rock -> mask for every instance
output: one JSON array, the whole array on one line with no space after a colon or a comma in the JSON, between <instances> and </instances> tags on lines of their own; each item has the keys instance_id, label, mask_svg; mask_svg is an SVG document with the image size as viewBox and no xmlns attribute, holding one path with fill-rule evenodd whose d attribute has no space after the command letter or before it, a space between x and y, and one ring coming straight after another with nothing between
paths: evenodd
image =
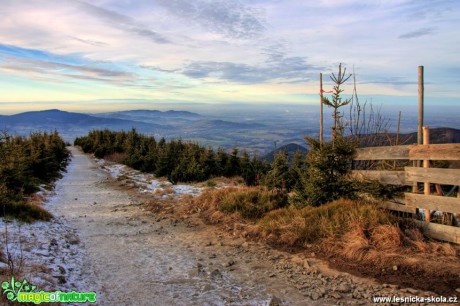
<instances>
[{"instance_id":1,"label":"rock","mask_svg":"<svg viewBox=\"0 0 460 306\"><path fill-rule=\"evenodd\" d=\"M457 287L456 292L460 293L460 288L458 288Z\"/></svg>"},{"instance_id":2,"label":"rock","mask_svg":"<svg viewBox=\"0 0 460 306\"><path fill-rule=\"evenodd\" d=\"M303 265L303 266L305 269L309 269L310 267L310 265L307 259L305 259Z\"/></svg>"},{"instance_id":3,"label":"rock","mask_svg":"<svg viewBox=\"0 0 460 306\"><path fill-rule=\"evenodd\" d=\"M273 296L270 301L269 304L269 306L281 306L283 305L281 299L275 296Z\"/></svg>"},{"instance_id":4,"label":"rock","mask_svg":"<svg viewBox=\"0 0 460 306\"><path fill-rule=\"evenodd\" d=\"M8 264L4 263L5 262L0 262L0 269L8 269L9 268Z\"/></svg>"},{"instance_id":5,"label":"rock","mask_svg":"<svg viewBox=\"0 0 460 306\"><path fill-rule=\"evenodd\" d=\"M225 267L230 267L234 265L235 265L236 262L232 260L231 260L225 264Z\"/></svg>"},{"instance_id":6,"label":"rock","mask_svg":"<svg viewBox=\"0 0 460 306\"><path fill-rule=\"evenodd\" d=\"M411 288L407 288L407 291L412 294L415 295L419 293L419 290L418 290ZM459 290L458 292L460 292Z\"/></svg>"},{"instance_id":7,"label":"rock","mask_svg":"<svg viewBox=\"0 0 460 306\"><path fill-rule=\"evenodd\" d=\"M315 291L311 293L310 296L312 300L317 300L321 297L319 293Z\"/></svg>"},{"instance_id":8,"label":"rock","mask_svg":"<svg viewBox=\"0 0 460 306\"><path fill-rule=\"evenodd\" d=\"M211 278L215 279L219 279L223 278L223 276L221 272L219 271L221 270L216 269L212 271L211 274Z\"/></svg>"},{"instance_id":9,"label":"rock","mask_svg":"<svg viewBox=\"0 0 460 306\"><path fill-rule=\"evenodd\" d=\"M209 291L214 289L214 287L212 285L208 284L207 284L203 286L201 290L204 292Z\"/></svg>"},{"instance_id":10,"label":"rock","mask_svg":"<svg viewBox=\"0 0 460 306\"><path fill-rule=\"evenodd\" d=\"M66 278L64 277L66 276L58 275L60 276L55 276L57 279L59 284L66 284L67 282Z\"/></svg>"},{"instance_id":11,"label":"rock","mask_svg":"<svg viewBox=\"0 0 460 306\"><path fill-rule=\"evenodd\" d=\"M340 299L342 298L341 294L340 294L337 292L333 292L329 294L330 297L331 295L331 297L336 299Z\"/></svg>"},{"instance_id":12,"label":"rock","mask_svg":"<svg viewBox=\"0 0 460 306\"><path fill-rule=\"evenodd\" d=\"M336 291L343 293L349 293L351 290L351 286L346 283L340 283L337 287Z\"/></svg>"},{"instance_id":13,"label":"rock","mask_svg":"<svg viewBox=\"0 0 460 306\"><path fill-rule=\"evenodd\" d=\"M244 248L248 248L249 247L249 243L248 242L244 242L241 246Z\"/></svg>"},{"instance_id":14,"label":"rock","mask_svg":"<svg viewBox=\"0 0 460 306\"><path fill-rule=\"evenodd\" d=\"M394 271L397 271L398 270L398 266L395 265L392 267Z\"/></svg>"}]
</instances>

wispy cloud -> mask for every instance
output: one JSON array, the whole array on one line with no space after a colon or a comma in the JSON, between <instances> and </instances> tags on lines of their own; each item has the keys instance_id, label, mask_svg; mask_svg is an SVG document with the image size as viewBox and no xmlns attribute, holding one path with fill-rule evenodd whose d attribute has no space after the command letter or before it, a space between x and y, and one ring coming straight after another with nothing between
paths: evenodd
<instances>
[{"instance_id":1,"label":"wispy cloud","mask_svg":"<svg viewBox=\"0 0 460 306\"><path fill-rule=\"evenodd\" d=\"M405 33L397 37L400 39L409 39L416 38L429 35L433 33L434 29L432 28L423 28L421 29Z\"/></svg>"},{"instance_id":2,"label":"wispy cloud","mask_svg":"<svg viewBox=\"0 0 460 306\"><path fill-rule=\"evenodd\" d=\"M111 25L119 28L130 33L136 34L150 39L157 43L163 44L166 43L171 43L171 41L162 35L153 30L146 26L138 22L133 18L123 14L107 9L82 1L76 0L72 0L78 7L78 8L87 13L93 15Z\"/></svg>"},{"instance_id":3,"label":"wispy cloud","mask_svg":"<svg viewBox=\"0 0 460 306\"><path fill-rule=\"evenodd\" d=\"M107 46L108 44L103 42L89 39L84 39L76 37L70 36L68 36L72 39L92 46L101 47Z\"/></svg>"},{"instance_id":4,"label":"wispy cloud","mask_svg":"<svg viewBox=\"0 0 460 306\"><path fill-rule=\"evenodd\" d=\"M44 76L48 75L53 76L57 76L74 79L87 80L94 80L108 82L129 81L133 79L133 75L124 71L116 70L84 65L73 65L46 61L35 59L20 58L8 56L9 57L3 57L0 63L0 69L20 72L35 73Z\"/></svg>"},{"instance_id":5,"label":"wispy cloud","mask_svg":"<svg viewBox=\"0 0 460 306\"><path fill-rule=\"evenodd\" d=\"M259 36L265 29L264 21L260 13L249 7L244 5L239 0L216 0L212 1L198 0L193 1L185 0L157 0L156 2L164 7L172 14L179 16L188 22L192 22L201 26L210 31L223 34L232 38L254 38Z\"/></svg>"},{"instance_id":6,"label":"wispy cloud","mask_svg":"<svg viewBox=\"0 0 460 306\"><path fill-rule=\"evenodd\" d=\"M267 54L267 58L263 63L251 65L242 63L228 62L222 62L204 61L192 62L183 68L182 73L193 78L210 78L239 83L261 83L274 81L275 82L285 82L287 79L291 83L305 82L314 72L315 74L325 68L309 64L306 58L300 57L291 57L287 56L282 52L276 50Z\"/></svg>"}]
</instances>

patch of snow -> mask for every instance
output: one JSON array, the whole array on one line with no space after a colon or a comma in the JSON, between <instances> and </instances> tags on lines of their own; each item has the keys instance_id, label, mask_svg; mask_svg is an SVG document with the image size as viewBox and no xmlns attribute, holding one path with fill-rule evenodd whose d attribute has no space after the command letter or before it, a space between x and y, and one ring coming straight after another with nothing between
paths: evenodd
<instances>
[{"instance_id":1,"label":"patch of snow","mask_svg":"<svg viewBox=\"0 0 460 306\"><path fill-rule=\"evenodd\" d=\"M140 192L145 193L152 193L154 196L157 195L162 198L167 198L171 196L177 196L186 195L197 196L201 194L203 190L203 188L185 184L175 185L168 181L156 178L153 174L145 173L133 169L121 164L116 164L107 162L102 159L96 160L96 162L100 167L110 173L112 177L117 179L124 176L129 182L128 184L132 186L138 187ZM165 190L165 188L170 188L174 191ZM168 193L165 196L164 193Z\"/></svg>"},{"instance_id":2,"label":"patch of snow","mask_svg":"<svg viewBox=\"0 0 460 306\"><path fill-rule=\"evenodd\" d=\"M176 194L183 195L194 195L192 196L200 195L202 192L203 188L197 187L190 185L174 185L176 186L172 186L172 188L175 192Z\"/></svg>"}]
</instances>

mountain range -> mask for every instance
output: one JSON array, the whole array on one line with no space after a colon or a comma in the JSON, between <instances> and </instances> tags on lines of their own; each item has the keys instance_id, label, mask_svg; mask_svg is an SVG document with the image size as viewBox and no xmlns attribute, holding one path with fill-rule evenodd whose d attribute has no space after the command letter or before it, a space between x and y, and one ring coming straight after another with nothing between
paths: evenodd
<instances>
[{"instance_id":1,"label":"mountain range","mask_svg":"<svg viewBox=\"0 0 460 306\"><path fill-rule=\"evenodd\" d=\"M239 113L227 114L223 112L216 114L200 114L188 111L169 110L165 111L153 110L132 110L89 114L63 111L56 109L26 112L13 115L0 115L0 130L13 134L26 135L33 131L49 131L58 130L65 140L71 142L77 137L85 135L92 129L128 130L134 128L139 132L156 137L164 137L168 139L180 139L189 140L205 146L228 149L237 148L258 156L264 156L268 160L272 160L274 155L273 148L274 143L278 144L278 150L285 150L291 155L298 149L306 152L304 136L317 137L318 125L315 115L306 113L310 116L307 121L302 113L276 112L269 114L265 112L243 111ZM436 128L431 130L431 143L439 143L460 142L460 130L451 128ZM384 133L376 135L369 136L369 145L383 145L394 144L396 139L396 133ZM416 142L416 133L399 134L399 144L408 144Z\"/></svg>"}]
</instances>

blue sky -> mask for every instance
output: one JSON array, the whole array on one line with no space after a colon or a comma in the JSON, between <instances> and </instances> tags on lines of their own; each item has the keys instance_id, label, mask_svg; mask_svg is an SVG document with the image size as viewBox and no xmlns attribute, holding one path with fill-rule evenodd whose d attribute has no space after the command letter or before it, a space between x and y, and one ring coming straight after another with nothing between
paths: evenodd
<instances>
[{"instance_id":1,"label":"blue sky","mask_svg":"<svg viewBox=\"0 0 460 306\"><path fill-rule=\"evenodd\" d=\"M320 72L328 76L341 63L356 73L358 92L378 103L410 103L417 94L417 66L425 65L426 94L428 102L449 105L457 104L459 98L460 66L460 1L388 0L363 1L347 0L248 0L244 1L230 0L116 0L59 0L0 0L0 114L53 107L70 110L95 111L118 108L136 108L140 106L154 108L160 103L227 103L300 104L317 103L319 88L318 76ZM326 89L331 86L326 76ZM107 101L123 101L113 105ZM345 93L352 91L349 85Z\"/></svg>"}]
</instances>

